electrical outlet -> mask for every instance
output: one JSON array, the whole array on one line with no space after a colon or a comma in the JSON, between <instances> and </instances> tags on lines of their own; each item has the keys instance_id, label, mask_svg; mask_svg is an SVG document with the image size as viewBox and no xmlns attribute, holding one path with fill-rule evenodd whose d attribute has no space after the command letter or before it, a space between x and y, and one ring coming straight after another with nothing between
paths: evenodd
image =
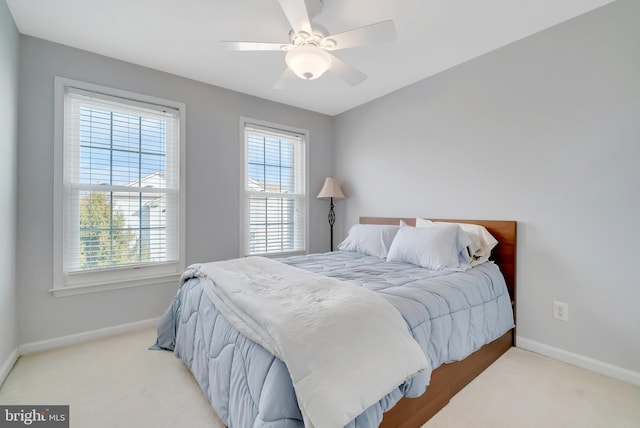
<instances>
[{"instance_id":1,"label":"electrical outlet","mask_svg":"<svg viewBox=\"0 0 640 428\"><path fill-rule=\"evenodd\" d=\"M568 321L569 320L569 316L568 303L563 302L553 301L553 318L556 319L564 321Z\"/></svg>"}]
</instances>

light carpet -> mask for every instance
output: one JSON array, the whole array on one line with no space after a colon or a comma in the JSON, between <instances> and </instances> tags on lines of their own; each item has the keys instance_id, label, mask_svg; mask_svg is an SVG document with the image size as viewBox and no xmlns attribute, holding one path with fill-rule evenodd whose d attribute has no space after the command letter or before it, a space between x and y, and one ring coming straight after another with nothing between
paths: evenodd
<instances>
[{"instance_id":1,"label":"light carpet","mask_svg":"<svg viewBox=\"0 0 640 428\"><path fill-rule=\"evenodd\" d=\"M146 350L155 340L155 329L148 329L98 341L22 356L0 389L0 404L47 405L70 404L71 428L98 428L105 427L135 428L155 427L224 428L223 424L185 366L169 352ZM512 348L463 390L422 428L524 428L533 427L598 428L603 427L640 428L640 388L593 373L570 365L516 348Z\"/></svg>"}]
</instances>

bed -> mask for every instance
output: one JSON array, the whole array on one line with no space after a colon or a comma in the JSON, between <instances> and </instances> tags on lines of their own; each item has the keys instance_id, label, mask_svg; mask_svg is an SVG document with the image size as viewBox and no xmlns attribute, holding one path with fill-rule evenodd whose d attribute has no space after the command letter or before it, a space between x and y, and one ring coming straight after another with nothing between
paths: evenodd
<instances>
[{"instance_id":1,"label":"bed","mask_svg":"<svg viewBox=\"0 0 640 428\"><path fill-rule=\"evenodd\" d=\"M491 258L495 263L484 263L470 270L464 277L491 278L485 291L471 293L463 297L470 302L469 315L464 316L465 311L454 311L448 316L434 316L425 323L412 310L401 312L414 336L435 368L426 375L420 374L400 385L345 426L352 428L376 426L389 427L419 427L447 403L449 399L510 347L514 339L516 222L509 221L444 220L483 225L498 241ZM227 425L235 427L304 427L286 365L262 347L241 334L222 316L203 290L198 277L185 281L159 325L157 347L173 351L187 365L219 415ZM374 256L345 252L338 252L283 259L285 264L376 289L399 309L416 296L408 293L406 301L400 302L403 293L422 288L429 275L421 268L390 263ZM360 224L396 225L403 221L410 226L415 225L415 219L362 217ZM472 337L461 327L478 315L497 320L496 326L482 318L476 328L486 343ZM429 340L444 328L451 336L445 351L435 349ZM449 287L449 281L458 274L439 280ZM431 307L426 314L437 310Z\"/></svg>"}]
</instances>

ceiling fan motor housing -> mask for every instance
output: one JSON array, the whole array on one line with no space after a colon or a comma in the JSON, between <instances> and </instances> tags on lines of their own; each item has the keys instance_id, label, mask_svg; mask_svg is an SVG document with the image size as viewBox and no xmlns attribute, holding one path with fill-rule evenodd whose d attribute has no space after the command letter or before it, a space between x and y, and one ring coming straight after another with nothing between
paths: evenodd
<instances>
[{"instance_id":1,"label":"ceiling fan motor housing","mask_svg":"<svg viewBox=\"0 0 640 428\"><path fill-rule=\"evenodd\" d=\"M319 47L319 48L331 50L336 47L336 42L332 39L327 37L329 33L323 26L314 22L311 22L312 34L303 31L297 32L294 30L289 31L290 46L283 46L283 50L288 50L292 48L309 44Z\"/></svg>"}]
</instances>

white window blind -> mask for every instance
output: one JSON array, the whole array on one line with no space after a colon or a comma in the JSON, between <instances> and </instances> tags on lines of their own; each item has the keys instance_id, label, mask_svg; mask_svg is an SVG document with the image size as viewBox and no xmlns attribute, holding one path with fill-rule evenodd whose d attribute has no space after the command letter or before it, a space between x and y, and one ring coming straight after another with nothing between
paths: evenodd
<instances>
[{"instance_id":1,"label":"white window blind","mask_svg":"<svg viewBox=\"0 0 640 428\"><path fill-rule=\"evenodd\" d=\"M178 109L156 105L66 86L64 95L63 197L63 269L66 276L78 273L159 265L178 262L180 255L180 115Z\"/></svg>"},{"instance_id":2,"label":"white window blind","mask_svg":"<svg viewBox=\"0 0 640 428\"><path fill-rule=\"evenodd\" d=\"M246 122L244 127L245 155L245 176L244 191L245 213L244 242L245 255L300 253L306 251L306 174L305 135Z\"/></svg>"}]
</instances>

